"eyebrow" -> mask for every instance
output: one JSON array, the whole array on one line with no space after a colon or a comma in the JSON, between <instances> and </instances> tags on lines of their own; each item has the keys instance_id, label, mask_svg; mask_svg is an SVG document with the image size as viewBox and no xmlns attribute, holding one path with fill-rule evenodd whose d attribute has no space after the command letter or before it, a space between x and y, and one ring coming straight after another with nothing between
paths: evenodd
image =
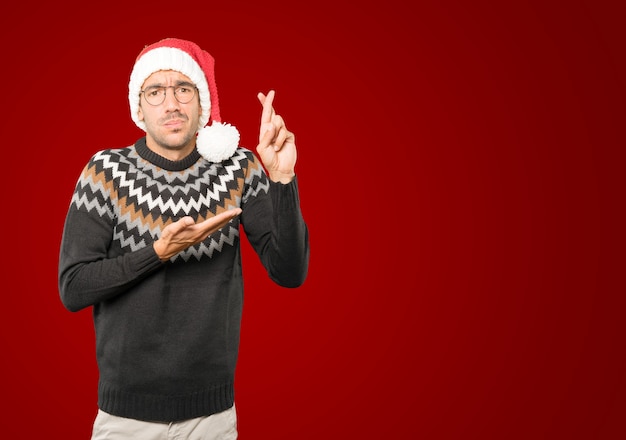
<instances>
[{"instance_id":1,"label":"eyebrow","mask_svg":"<svg viewBox=\"0 0 626 440\"><path fill-rule=\"evenodd\" d=\"M194 86L196 85L191 82L187 81L178 81L175 83L175 87L183 86L192 87L196 87ZM151 84L145 87L144 89L152 88L165 87L162 83L157 83L155 84Z\"/></svg>"}]
</instances>

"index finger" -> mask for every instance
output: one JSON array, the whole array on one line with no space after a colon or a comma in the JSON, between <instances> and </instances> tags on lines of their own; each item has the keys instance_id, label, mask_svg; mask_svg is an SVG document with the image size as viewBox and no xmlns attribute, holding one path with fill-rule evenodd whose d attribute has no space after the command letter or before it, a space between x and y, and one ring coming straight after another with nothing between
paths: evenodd
<instances>
[{"instance_id":1,"label":"index finger","mask_svg":"<svg viewBox=\"0 0 626 440\"><path fill-rule=\"evenodd\" d=\"M270 90L267 95L262 101L263 107L261 118L261 123L267 123L271 122L271 120L273 113L273 109L272 105L275 93L275 90ZM262 94L260 94L259 97L260 98Z\"/></svg>"}]
</instances>

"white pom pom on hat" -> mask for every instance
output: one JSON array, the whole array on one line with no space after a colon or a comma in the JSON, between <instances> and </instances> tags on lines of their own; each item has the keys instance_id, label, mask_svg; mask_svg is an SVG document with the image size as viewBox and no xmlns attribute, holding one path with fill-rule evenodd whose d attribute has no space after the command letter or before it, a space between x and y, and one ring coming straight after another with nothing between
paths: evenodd
<instances>
[{"instance_id":1,"label":"white pom pom on hat","mask_svg":"<svg viewBox=\"0 0 626 440\"><path fill-rule=\"evenodd\" d=\"M190 41L174 38L166 38L143 49L138 56L130 76L129 87L129 102L132 119L138 127L145 131L146 127L144 122L139 120L138 115L141 87L147 78L155 72L161 70L175 70L189 77L198 89L200 99L201 113L196 143L198 151L204 158L212 162L220 162L232 156L238 147L240 136L238 131L233 125L222 123L219 110L219 102L214 71L214 58L196 44ZM210 120L212 125L205 126Z\"/></svg>"}]
</instances>

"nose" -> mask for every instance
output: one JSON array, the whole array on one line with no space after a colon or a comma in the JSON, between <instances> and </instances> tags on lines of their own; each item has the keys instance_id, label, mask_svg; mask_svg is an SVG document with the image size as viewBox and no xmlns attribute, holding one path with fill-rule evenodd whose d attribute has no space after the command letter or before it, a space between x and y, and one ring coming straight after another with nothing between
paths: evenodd
<instances>
[{"instance_id":1,"label":"nose","mask_svg":"<svg viewBox=\"0 0 626 440\"><path fill-rule=\"evenodd\" d=\"M167 110L175 110L179 109L179 103L174 94L174 90L176 90L172 87L169 87L165 89L165 95L164 104Z\"/></svg>"}]
</instances>

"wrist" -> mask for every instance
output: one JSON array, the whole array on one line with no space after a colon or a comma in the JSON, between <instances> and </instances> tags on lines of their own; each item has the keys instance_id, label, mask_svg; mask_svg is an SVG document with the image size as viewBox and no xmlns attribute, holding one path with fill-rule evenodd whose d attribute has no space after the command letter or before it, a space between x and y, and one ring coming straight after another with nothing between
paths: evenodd
<instances>
[{"instance_id":1,"label":"wrist","mask_svg":"<svg viewBox=\"0 0 626 440\"><path fill-rule=\"evenodd\" d=\"M165 246L162 242L162 241L163 240L159 239L153 243L153 248L158 258L163 262L167 261L170 257L166 255Z\"/></svg>"},{"instance_id":2,"label":"wrist","mask_svg":"<svg viewBox=\"0 0 626 440\"><path fill-rule=\"evenodd\" d=\"M269 178L274 182L286 184L290 183L294 178L295 176L295 172L291 171L292 172L285 173L277 171L274 171L269 173Z\"/></svg>"}]
</instances>

